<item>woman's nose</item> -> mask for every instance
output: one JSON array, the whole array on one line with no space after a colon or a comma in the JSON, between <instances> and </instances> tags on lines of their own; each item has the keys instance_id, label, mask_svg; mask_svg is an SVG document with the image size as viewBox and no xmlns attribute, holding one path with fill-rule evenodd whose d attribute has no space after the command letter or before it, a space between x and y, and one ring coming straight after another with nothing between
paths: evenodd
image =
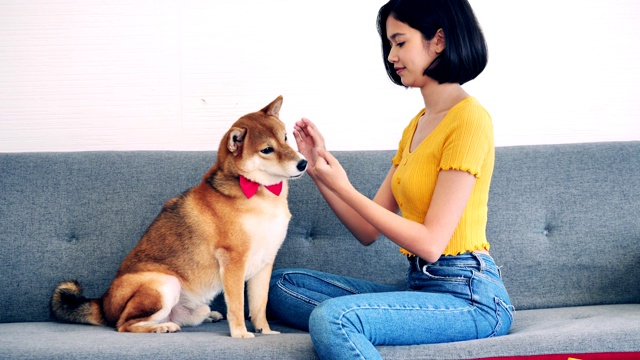
<instances>
[{"instance_id":1,"label":"woman's nose","mask_svg":"<svg viewBox=\"0 0 640 360\"><path fill-rule=\"evenodd\" d=\"M391 63L393 63L397 62L397 55L395 54L394 47L392 47L389 52L387 60Z\"/></svg>"}]
</instances>

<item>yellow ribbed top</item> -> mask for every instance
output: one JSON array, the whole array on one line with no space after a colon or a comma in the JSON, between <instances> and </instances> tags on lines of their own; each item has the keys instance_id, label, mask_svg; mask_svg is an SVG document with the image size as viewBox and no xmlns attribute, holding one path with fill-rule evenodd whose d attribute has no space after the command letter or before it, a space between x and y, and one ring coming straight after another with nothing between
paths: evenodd
<instances>
[{"instance_id":1,"label":"yellow ribbed top","mask_svg":"<svg viewBox=\"0 0 640 360\"><path fill-rule=\"evenodd\" d=\"M424 109L418 113L404 130L397 152L391 162L397 166L392 181L392 191L404 218L423 223L428 210L439 172L443 170L462 170L474 175L477 180L468 203L453 235L442 255L454 255L482 249L489 250L490 245L486 238L487 208L490 184L494 166L495 154L492 119L489 114L475 98L467 97L451 108L435 129L411 152L410 147L419 119L424 113ZM404 254L413 255L406 250L400 249Z\"/></svg>"}]
</instances>

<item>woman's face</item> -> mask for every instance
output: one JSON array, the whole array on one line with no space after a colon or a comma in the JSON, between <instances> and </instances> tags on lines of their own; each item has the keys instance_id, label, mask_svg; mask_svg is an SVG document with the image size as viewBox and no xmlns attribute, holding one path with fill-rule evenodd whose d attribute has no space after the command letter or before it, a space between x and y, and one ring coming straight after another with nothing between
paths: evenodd
<instances>
[{"instance_id":1,"label":"woman's face","mask_svg":"<svg viewBox=\"0 0 640 360\"><path fill-rule=\"evenodd\" d=\"M428 82L433 80L422 74L438 55L442 51L438 42L439 36L436 36L430 41L425 40L421 32L404 23L397 20L391 15L386 20L387 37L390 42L391 46L390 52L387 60L392 63L404 86L421 88ZM442 40L442 50L444 46L444 42Z\"/></svg>"}]
</instances>

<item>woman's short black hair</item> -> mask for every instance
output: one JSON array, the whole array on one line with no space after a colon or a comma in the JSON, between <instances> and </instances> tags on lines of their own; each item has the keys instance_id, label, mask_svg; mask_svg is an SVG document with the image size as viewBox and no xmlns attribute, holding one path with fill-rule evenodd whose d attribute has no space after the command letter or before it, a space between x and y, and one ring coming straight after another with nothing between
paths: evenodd
<instances>
[{"instance_id":1,"label":"woman's short black hair","mask_svg":"<svg viewBox=\"0 0 640 360\"><path fill-rule=\"evenodd\" d=\"M391 0L380 8L377 19L377 27L382 43L382 54L386 70L393 83L403 85L399 76L388 59L391 48L387 35L386 22L389 16L393 16L397 20L421 32L425 40L431 40L439 29L443 29L445 40L445 49L423 73L440 83L454 83L463 84L477 77L486 67L488 56L487 46L481 28L471 7L467 0Z\"/></svg>"}]
</instances>

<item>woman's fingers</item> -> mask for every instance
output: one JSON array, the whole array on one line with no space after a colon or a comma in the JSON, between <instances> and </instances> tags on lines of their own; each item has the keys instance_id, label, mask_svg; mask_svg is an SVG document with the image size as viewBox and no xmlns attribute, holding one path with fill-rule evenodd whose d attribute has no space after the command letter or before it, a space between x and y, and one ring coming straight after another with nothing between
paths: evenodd
<instances>
[{"instance_id":1,"label":"woman's fingers","mask_svg":"<svg viewBox=\"0 0 640 360\"><path fill-rule=\"evenodd\" d=\"M325 149L325 143L324 138L313 122L306 118L302 118L301 122L304 126L302 127L306 135L312 138L315 146L321 148Z\"/></svg>"}]
</instances>

